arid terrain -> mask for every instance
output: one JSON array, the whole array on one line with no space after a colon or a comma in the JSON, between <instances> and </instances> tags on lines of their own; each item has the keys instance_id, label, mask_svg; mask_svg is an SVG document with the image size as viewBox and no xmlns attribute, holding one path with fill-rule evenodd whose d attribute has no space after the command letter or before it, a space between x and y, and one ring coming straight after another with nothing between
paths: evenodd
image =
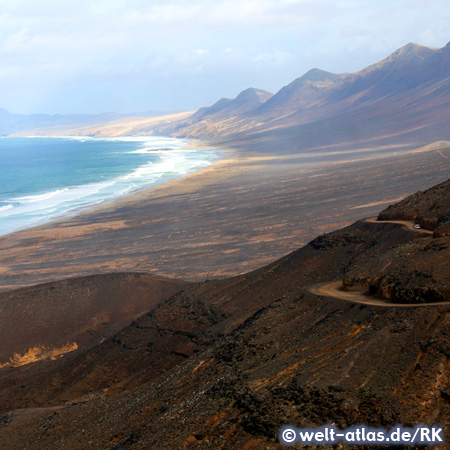
<instances>
[{"instance_id":1,"label":"arid terrain","mask_svg":"<svg viewBox=\"0 0 450 450\"><path fill-rule=\"evenodd\" d=\"M359 221L348 227L320 236L306 246L263 268L237 277L185 286L182 291L163 300L129 326L89 348L77 349L60 358L0 369L1 448L28 449L127 449L224 448L269 449L283 448L277 441L278 428L287 423L309 426L333 423L340 427L361 423L387 427L400 423L407 425L418 423L447 425L450 418L448 351L450 304L424 306L416 295L424 286L423 277L414 275L422 263L426 268L426 280L433 279L442 302L450 302L448 260L450 237L437 237L391 222ZM370 266L372 275L397 276L396 284L415 306L399 307L364 304L311 293L310 286L335 280L346 280ZM450 181L406 199L412 213L420 213L425 218L432 218L435 208L447 215L450 207L447 201ZM402 255L400 272L392 255ZM68 292L72 292L80 281L73 280ZM394 262L391 268L384 267L386 259ZM51 290L52 284L40 288ZM392 220L402 219L393 214Z\"/></svg>"}]
</instances>

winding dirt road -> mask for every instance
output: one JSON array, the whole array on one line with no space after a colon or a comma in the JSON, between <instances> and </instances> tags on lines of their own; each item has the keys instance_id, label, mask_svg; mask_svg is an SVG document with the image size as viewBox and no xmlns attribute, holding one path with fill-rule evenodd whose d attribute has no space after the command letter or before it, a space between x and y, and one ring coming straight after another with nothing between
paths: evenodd
<instances>
[{"instance_id":1,"label":"winding dirt road","mask_svg":"<svg viewBox=\"0 0 450 450\"><path fill-rule=\"evenodd\" d=\"M368 296L359 291L344 291L342 288L342 280L338 280L308 287L307 290L313 294L327 297L336 298L342 300L366 305L388 307L409 308L444 305L450 305L450 302L444 302L404 304L393 303L373 297ZM414 223L406 221L378 221L376 217L373 218L365 219L365 222L372 223L392 223L399 224L410 230L418 233L433 234L433 232L422 228L418 229L414 228Z\"/></svg>"},{"instance_id":2,"label":"winding dirt road","mask_svg":"<svg viewBox=\"0 0 450 450\"><path fill-rule=\"evenodd\" d=\"M405 221L394 220L390 221L380 221L375 217L371 218L369 218L364 220L365 222L372 223L382 224L383 223L391 223L398 224L402 225L409 230L412 231L419 233L428 234L433 235L433 231L427 230L423 228L416 229L413 222Z\"/></svg>"},{"instance_id":3,"label":"winding dirt road","mask_svg":"<svg viewBox=\"0 0 450 450\"><path fill-rule=\"evenodd\" d=\"M374 306L407 308L431 306L446 305L450 305L450 302L421 303L419 304L405 304L393 303L373 297L367 296L358 291L346 291L342 290L342 280L337 280L339 281L328 282L308 287L307 290L316 295L335 298L346 301L362 304Z\"/></svg>"}]
</instances>

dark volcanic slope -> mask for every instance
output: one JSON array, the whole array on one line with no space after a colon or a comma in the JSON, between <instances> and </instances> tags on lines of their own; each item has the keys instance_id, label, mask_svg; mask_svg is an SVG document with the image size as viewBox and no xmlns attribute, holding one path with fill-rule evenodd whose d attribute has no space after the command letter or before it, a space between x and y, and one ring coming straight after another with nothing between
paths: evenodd
<instances>
[{"instance_id":1,"label":"dark volcanic slope","mask_svg":"<svg viewBox=\"0 0 450 450\"><path fill-rule=\"evenodd\" d=\"M378 220L404 220L415 221L427 229L435 230L437 235L448 235L450 232L450 216L449 212L450 198L450 179L425 191L416 193L410 196L398 203L390 206L379 214Z\"/></svg>"},{"instance_id":2,"label":"dark volcanic slope","mask_svg":"<svg viewBox=\"0 0 450 450\"><path fill-rule=\"evenodd\" d=\"M0 366L19 366L35 360L54 357L79 348L85 348L102 341L130 323L134 319L167 298L190 284L186 282L146 274L129 273L98 275L61 281L0 294Z\"/></svg>"},{"instance_id":3,"label":"dark volcanic slope","mask_svg":"<svg viewBox=\"0 0 450 450\"><path fill-rule=\"evenodd\" d=\"M407 303L411 302L428 303L450 300L450 247L446 239L436 239L450 235L450 179L427 190L413 194L400 202L390 206L381 212L378 216L378 220L406 220L418 223L422 227L434 230L433 236L437 238L430 241L421 239L415 240L405 246L395 247L391 250L376 260L367 260L363 264L353 266L344 279L345 290L361 290L383 299L398 303Z\"/></svg>"},{"instance_id":4,"label":"dark volcanic slope","mask_svg":"<svg viewBox=\"0 0 450 450\"><path fill-rule=\"evenodd\" d=\"M258 450L284 448L276 441L279 428L286 423L308 426L332 422L340 426L362 423L385 426L396 424L436 423L446 426L450 417L450 368L449 364L450 306L400 309L361 305L313 295L305 289L308 285L341 278L368 261L382 261L389 252L405 249L412 245L427 248L427 269L437 271L442 246L448 249L450 237L432 238L390 223L369 223L361 221L342 230L322 236L305 247L266 267L243 276L191 286L157 306L130 326L91 349L72 353L57 361L44 361L17 368L0 371L1 442L5 448L24 449L225 449L241 448ZM441 274L440 282L449 281L449 272ZM402 261L410 261L406 251Z\"/></svg>"}]
</instances>

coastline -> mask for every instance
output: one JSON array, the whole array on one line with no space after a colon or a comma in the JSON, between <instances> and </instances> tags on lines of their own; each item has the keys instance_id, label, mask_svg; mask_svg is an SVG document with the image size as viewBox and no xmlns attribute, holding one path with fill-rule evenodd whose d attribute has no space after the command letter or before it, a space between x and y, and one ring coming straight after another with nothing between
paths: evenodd
<instances>
[{"instance_id":1,"label":"coastline","mask_svg":"<svg viewBox=\"0 0 450 450\"><path fill-rule=\"evenodd\" d=\"M74 216L59 218L51 222L0 237L0 291L62 279L99 273L136 271L194 281L238 275L261 267L304 245L318 235L343 227L363 217L374 216L395 198L399 198L448 178L450 166L450 148L431 149L365 160L334 163L306 164L290 155L267 155L248 152L244 149L227 149L214 144L222 153L219 160L199 171L82 211Z\"/></svg>"},{"instance_id":2,"label":"coastline","mask_svg":"<svg viewBox=\"0 0 450 450\"><path fill-rule=\"evenodd\" d=\"M134 161L135 165L128 167L128 172L118 173L108 177L107 172L99 178L103 168L94 169L95 165L91 166L97 173L96 179L73 178L64 185L38 185L37 191L22 192L9 189L10 194L1 201L7 206L0 208L6 211L5 216L0 216L1 237L42 226L50 226L55 223L112 203L120 199L130 197L148 189L153 189L159 186L200 171L223 159L224 150L205 145L195 141L168 137L142 136L117 136L93 138L92 137L62 135L64 136L25 136L21 139L29 139L33 141L41 139L53 139L84 142L87 138L89 142L87 149L92 153L96 151L97 142L104 147L108 146L113 154L117 153L122 159L117 160L117 169L123 166L123 156L142 153L141 159ZM130 151L120 146L118 151L114 146L117 141L130 144ZM29 146L27 141L18 145ZM14 141L11 148L18 144ZM107 159L107 166L112 164ZM103 147L99 147L100 155ZM110 148L108 142L112 143Z\"/></svg>"},{"instance_id":3,"label":"coastline","mask_svg":"<svg viewBox=\"0 0 450 450\"><path fill-rule=\"evenodd\" d=\"M213 147L205 143L200 144L199 141L194 141L186 148L200 148L204 150L212 149L223 155L207 166L182 176L157 184L132 191L119 197L94 204L74 209L62 216L53 218L41 224L34 225L0 236L0 243L4 240L31 239L37 236L51 236L59 239L70 238L82 235L86 232L94 232L120 229L126 227L127 218L125 217L120 220L96 223L92 218L104 214L113 213L120 208L129 208L151 198L159 198L159 192L172 191L177 194L187 194L211 179L219 179L225 176L227 172L234 172L241 161L243 157L238 150L225 148ZM0 265L0 277L3 269Z\"/></svg>"}]
</instances>

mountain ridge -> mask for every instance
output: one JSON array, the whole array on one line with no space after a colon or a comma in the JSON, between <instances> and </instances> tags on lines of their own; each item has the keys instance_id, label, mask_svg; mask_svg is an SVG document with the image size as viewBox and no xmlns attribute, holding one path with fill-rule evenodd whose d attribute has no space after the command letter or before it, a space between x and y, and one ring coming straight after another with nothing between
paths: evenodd
<instances>
[{"instance_id":1,"label":"mountain ridge","mask_svg":"<svg viewBox=\"0 0 450 450\"><path fill-rule=\"evenodd\" d=\"M274 95L270 92L254 88L248 88L239 93L234 99L229 99L225 98L221 99L210 107L202 108L193 115L191 119L206 120L204 119L221 120L226 119L252 110L264 103Z\"/></svg>"},{"instance_id":2,"label":"mountain ridge","mask_svg":"<svg viewBox=\"0 0 450 450\"><path fill-rule=\"evenodd\" d=\"M309 124L313 133L317 124L330 117L337 121L352 120L353 116L363 114L368 107L377 108L371 115L380 116L391 116L393 123L407 116L408 110L399 111L396 105L406 93L413 99L427 96L434 102L437 93L433 93L433 89L440 89L440 111L436 111L434 116L421 116L421 111L416 112L416 121L422 121L425 125L432 126L435 117L450 117L450 94L444 93L443 82L446 87L450 73L450 44L439 50L410 42L382 60L354 73L334 74L317 69L312 69L283 88L256 108L231 118L212 117L208 124L200 123L192 123L191 119L172 124L168 127L159 127L153 130L157 134L169 134L175 136L208 139L219 142L225 139L228 144L235 138L236 142L245 134L246 138L259 142L261 133L266 133L268 139L272 141L270 133L274 130ZM449 139L448 125L439 127L438 139ZM397 128L399 134L408 132L408 123L406 122ZM363 126L371 133L373 128L369 122ZM322 141L319 137L314 146L320 146ZM292 136L292 139L301 140L301 136ZM430 142L417 142L424 145Z\"/></svg>"},{"instance_id":3,"label":"mountain ridge","mask_svg":"<svg viewBox=\"0 0 450 450\"><path fill-rule=\"evenodd\" d=\"M314 68L273 94L254 88L245 89L234 99L221 99L211 106L201 108L196 112L159 120L139 121L132 128L134 135L161 135L185 138L201 139L213 144L225 145L232 148L240 148L244 142L248 151L265 152L277 141L276 150L282 154L290 154L294 151L309 152L329 145L329 136L346 129L346 134L338 138L337 145L366 145L365 135L372 146L396 145L401 140L411 148L424 146L436 141L450 139L450 43L440 49L409 43L392 53L384 59L356 72L335 74ZM120 119L100 126L83 126L66 129L67 134L100 136L123 134L129 132L129 119L123 118L124 124L120 132ZM55 127L42 130L37 134L65 134L64 126ZM284 130L283 137L279 142L279 130Z\"/></svg>"}]
</instances>

